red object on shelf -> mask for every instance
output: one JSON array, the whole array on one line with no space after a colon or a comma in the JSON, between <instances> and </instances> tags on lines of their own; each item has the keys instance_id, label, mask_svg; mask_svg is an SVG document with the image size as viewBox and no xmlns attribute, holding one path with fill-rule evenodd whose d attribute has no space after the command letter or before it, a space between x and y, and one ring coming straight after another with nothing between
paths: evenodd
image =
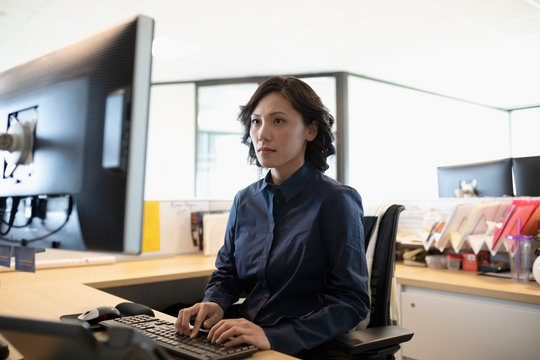
<instances>
[{"instance_id":1,"label":"red object on shelf","mask_svg":"<svg viewBox=\"0 0 540 360\"><path fill-rule=\"evenodd\" d=\"M478 267L477 257L476 254L472 253L463 253L462 256L462 269L468 271L477 271Z\"/></svg>"},{"instance_id":2,"label":"red object on shelf","mask_svg":"<svg viewBox=\"0 0 540 360\"><path fill-rule=\"evenodd\" d=\"M463 253L462 256L462 269L468 271L474 271L474 272L478 271L478 266L483 263L489 263L489 252L484 251L480 251L477 255L471 252Z\"/></svg>"}]
</instances>

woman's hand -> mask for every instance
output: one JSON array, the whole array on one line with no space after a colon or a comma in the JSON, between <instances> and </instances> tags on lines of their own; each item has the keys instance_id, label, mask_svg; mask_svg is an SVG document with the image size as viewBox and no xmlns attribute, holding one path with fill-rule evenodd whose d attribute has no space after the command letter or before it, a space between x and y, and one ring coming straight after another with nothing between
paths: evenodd
<instances>
[{"instance_id":1,"label":"woman's hand","mask_svg":"<svg viewBox=\"0 0 540 360\"><path fill-rule=\"evenodd\" d=\"M242 344L251 344L261 350L267 350L271 349L269 341L261 327L243 318L236 319L230 319L222 320L212 327L208 335L208 339L213 342L219 344L223 344L227 347Z\"/></svg>"},{"instance_id":2,"label":"woman's hand","mask_svg":"<svg viewBox=\"0 0 540 360\"><path fill-rule=\"evenodd\" d=\"M223 309L216 303L212 302L201 302L203 303L198 303L188 308L180 309L175 325L176 331L181 334L186 335L191 335L192 338L196 337L201 327L209 329L222 319L223 319L224 313ZM193 329L190 329L190 320L195 319L194 322Z\"/></svg>"}]
</instances>

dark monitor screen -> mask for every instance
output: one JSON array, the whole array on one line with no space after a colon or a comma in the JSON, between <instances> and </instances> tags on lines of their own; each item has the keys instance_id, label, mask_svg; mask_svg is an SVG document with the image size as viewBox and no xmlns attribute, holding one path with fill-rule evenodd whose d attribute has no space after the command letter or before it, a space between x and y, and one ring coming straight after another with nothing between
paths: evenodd
<instances>
[{"instance_id":1,"label":"dark monitor screen","mask_svg":"<svg viewBox=\"0 0 540 360\"><path fill-rule=\"evenodd\" d=\"M11 347L9 359L21 358L15 352L20 352L24 359L39 360L85 360L108 359L163 359L168 358L164 350L157 346L148 338L134 328L109 328L105 337L100 335L95 336L92 332L93 328L87 324L76 320L59 322L7 316L0 316L0 332L10 343ZM13 351L13 347L18 351Z\"/></svg>"},{"instance_id":2,"label":"dark monitor screen","mask_svg":"<svg viewBox=\"0 0 540 360\"><path fill-rule=\"evenodd\" d=\"M23 355L25 359L46 360L54 359L65 360L69 359L86 360L99 359L98 352L98 342L92 334L90 327L87 325L81 325L74 323L67 323L38 320L27 318L20 318L5 316L0 316L0 332L12 345L10 353L14 347ZM18 358L12 352L13 357L8 358Z\"/></svg>"},{"instance_id":3,"label":"dark monitor screen","mask_svg":"<svg viewBox=\"0 0 540 360\"><path fill-rule=\"evenodd\" d=\"M456 189L460 189L462 180L468 183L476 182L476 186L477 196L483 197L486 196L492 196L497 197L506 195L513 196L512 167L512 161L509 157L508 159L503 159L491 161L440 167L437 168L439 197L454 197Z\"/></svg>"},{"instance_id":4,"label":"dark monitor screen","mask_svg":"<svg viewBox=\"0 0 540 360\"><path fill-rule=\"evenodd\" d=\"M84 40L48 54L4 72L0 74L0 149L4 156L0 158L0 245L137 253L141 252L144 199L144 180L151 71L151 49L153 38L154 21L147 17L139 16Z\"/></svg>"},{"instance_id":5,"label":"dark monitor screen","mask_svg":"<svg viewBox=\"0 0 540 360\"><path fill-rule=\"evenodd\" d=\"M529 157L512 158L513 165L514 181L516 193L515 196L540 196L540 156L533 156Z\"/></svg>"}]
</instances>

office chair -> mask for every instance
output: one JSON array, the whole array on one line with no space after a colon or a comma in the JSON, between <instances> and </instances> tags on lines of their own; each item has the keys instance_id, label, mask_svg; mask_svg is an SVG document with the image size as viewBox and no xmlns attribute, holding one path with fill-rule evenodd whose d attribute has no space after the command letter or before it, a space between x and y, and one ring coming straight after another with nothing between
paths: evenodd
<instances>
[{"instance_id":1,"label":"office chair","mask_svg":"<svg viewBox=\"0 0 540 360\"><path fill-rule=\"evenodd\" d=\"M364 226L368 267L370 262L368 249L371 241L376 241L373 248L373 253L370 277L370 284L371 307L369 321L366 328L352 330L330 341L331 346L342 353L341 359L395 359L395 354L400 348L400 344L409 340L413 337L413 332L393 324L391 318L391 298L394 268L395 264L395 250L396 238L399 216L404 209L404 205L392 204L387 204L378 208L378 214L364 214Z\"/></svg>"}]
</instances>

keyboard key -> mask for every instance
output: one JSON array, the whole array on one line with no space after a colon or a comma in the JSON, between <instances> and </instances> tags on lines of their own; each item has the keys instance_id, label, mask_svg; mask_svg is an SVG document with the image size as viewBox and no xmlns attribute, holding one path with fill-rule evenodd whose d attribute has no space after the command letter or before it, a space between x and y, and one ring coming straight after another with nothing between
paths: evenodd
<instances>
[{"instance_id":1,"label":"keyboard key","mask_svg":"<svg viewBox=\"0 0 540 360\"><path fill-rule=\"evenodd\" d=\"M120 326L136 328L148 337L156 342L171 354L191 359L200 360L221 360L238 359L247 357L256 352L257 348L251 345L239 345L228 348L222 345L212 343L206 338L207 334L201 332L196 338L192 339L188 336L175 333L174 323L162 320L146 315L136 315L103 321L100 324L106 327L118 327Z\"/></svg>"}]
</instances>

